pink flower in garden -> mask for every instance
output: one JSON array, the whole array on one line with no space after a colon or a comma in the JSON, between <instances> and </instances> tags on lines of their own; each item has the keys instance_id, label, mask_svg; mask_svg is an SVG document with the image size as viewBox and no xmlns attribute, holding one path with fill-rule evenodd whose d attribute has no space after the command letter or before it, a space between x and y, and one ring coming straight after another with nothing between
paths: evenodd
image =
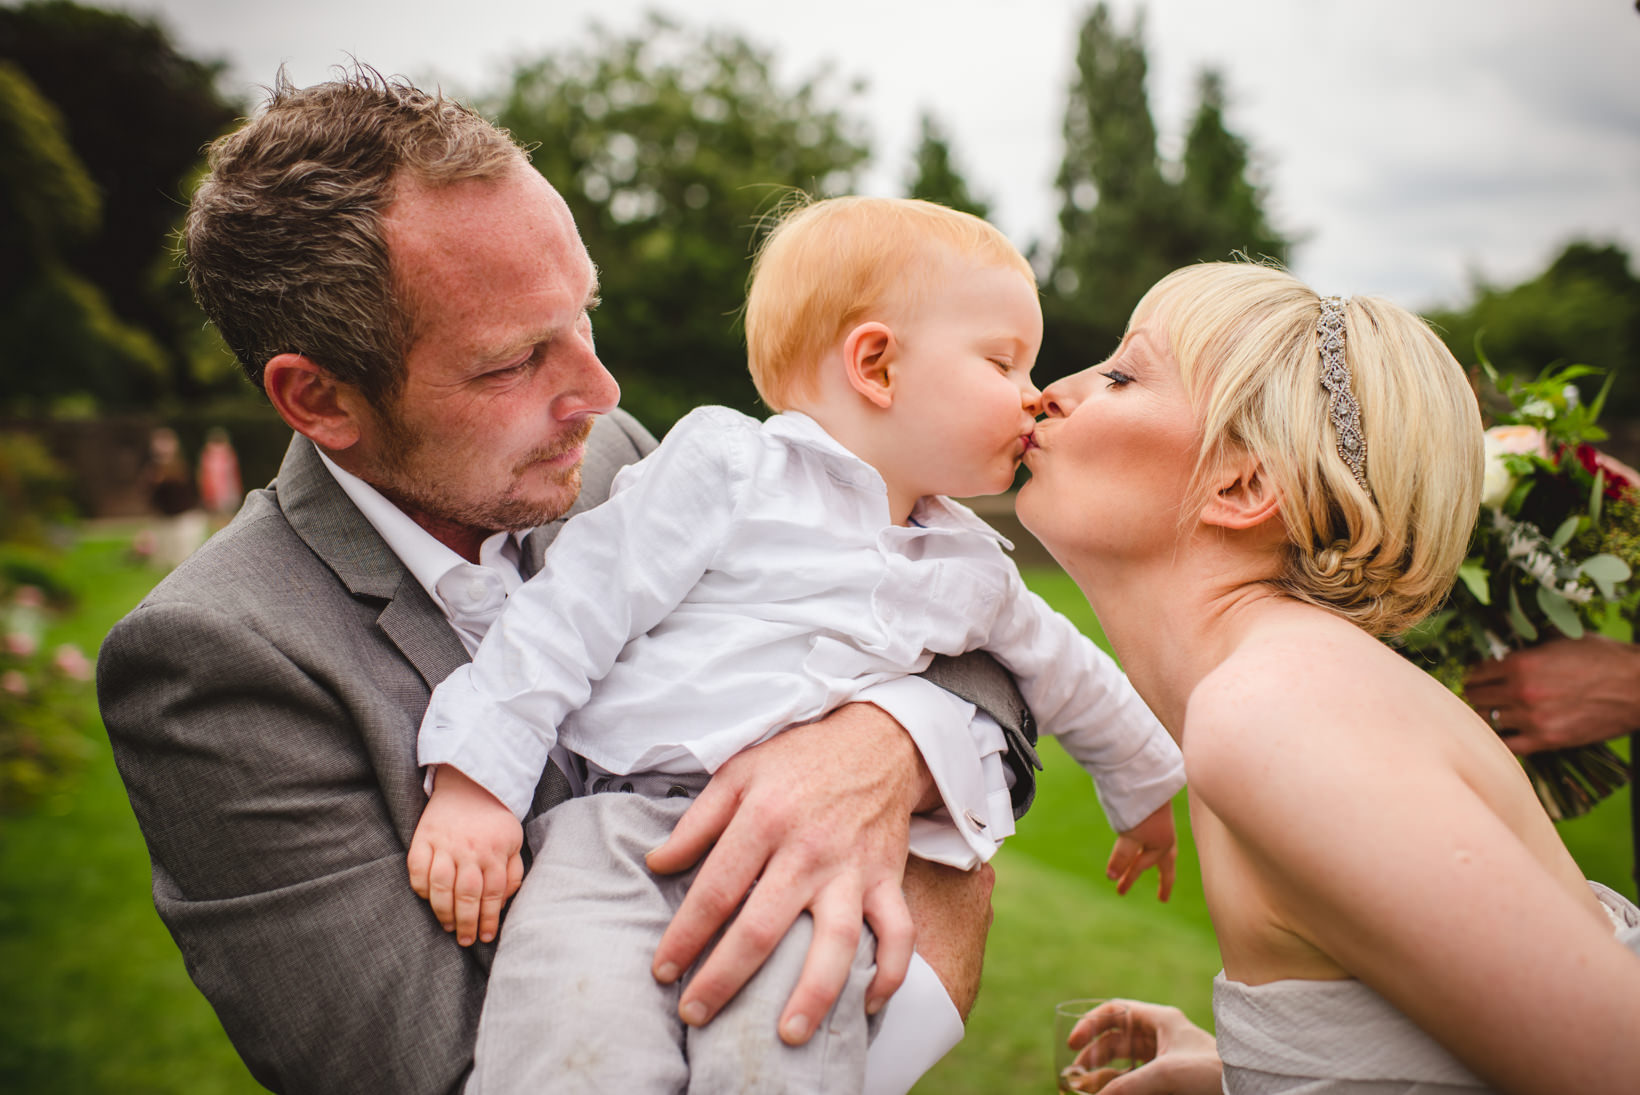
<instances>
[{"instance_id":1,"label":"pink flower in garden","mask_svg":"<svg viewBox=\"0 0 1640 1095\"><path fill-rule=\"evenodd\" d=\"M79 681L89 680L91 676L91 664L79 648L71 644L63 644L54 651L53 665L60 672L71 679Z\"/></svg>"},{"instance_id":2,"label":"pink flower in garden","mask_svg":"<svg viewBox=\"0 0 1640 1095\"><path fill-rule=\"evenodd\" d=\"M25 658L32 656L38 648L38 643L34 636L26 632L20 631L7 632L4 640L6 653L16 657Z\"/></svg>"},{"instance_id":3,"label":"pink flower in garden","mask_svg":"<svg viewBox=\"0 0 1640 1095\"><path fill-rule=\"evenodd\" d=\"M26 584L18 586L14 592L13 598L14 602L18 607L28 609L38 609L43 607L45 603L45 598L43 593L38 587Z\"/></svg>"},{"instance_id":4,"label":"pink flower in garden","mask_svg":"<svg viewBox=\"0 0 1640 1095\"><path fill-rule=\"evenodd\" d=\"M18 696L24 696L29 692L27 678L20 671L13 669L0 674L0 690Z\"/></svg>"}]
</instances>

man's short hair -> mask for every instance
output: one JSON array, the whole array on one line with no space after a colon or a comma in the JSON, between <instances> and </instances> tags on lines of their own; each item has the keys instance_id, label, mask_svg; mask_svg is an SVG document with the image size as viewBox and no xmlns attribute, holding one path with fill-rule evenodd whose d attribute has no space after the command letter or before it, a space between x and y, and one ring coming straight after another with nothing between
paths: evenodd
<instances>
[{"instance_id":1,"label":"man's short hair","mask_svg":"<svg viewBox=\"0 0 1640 1095\"><path fill-rule=\"evenodd\" d=\"M415 328L410 306L396 288L382 222L403 173L431 185L500 177L528 159L508 134L463 105L356 64L334 80L298 90L281 69L264 109L245 125L212 144L207 174L193 195L182 238L193 293L253 383L261 389L264 365L280 352L304 355L381 407L398 393Z\"/></svg>"},{"instance_id":2,"label":"man's short hair","mask_svg":"<svg viewBox=\"0 0 1640 1095\"><path fill-rule=\"evenodd\" d=\"M853 196L813 201L797 196L764 241L753 264L745 315L749 370L761 397L774 410L790 409L796 400L813 392L819 360L835 342L876 309L914 307L943 264L955 260L1016 270L1035 288L1035 275L1027 260L999 230L981 218L927 201Z\"/></svg>"}]
</instances>

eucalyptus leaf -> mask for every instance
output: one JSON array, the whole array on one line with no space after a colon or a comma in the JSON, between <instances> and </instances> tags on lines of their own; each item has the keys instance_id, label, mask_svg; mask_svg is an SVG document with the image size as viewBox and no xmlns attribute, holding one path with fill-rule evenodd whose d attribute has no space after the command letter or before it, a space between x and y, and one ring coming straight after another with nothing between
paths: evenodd
<instances>
[{"instance_id":1,"label":"eucalyptus leaf","mask_svg":"<svg viewBox=\"0 0 1640 1095\"><path fill-rule=\"evenodd\" d=\"M1528 642L1536 641L1538 637L1538 632L1536 628L1523 612L1520 606L1517 589L1512 583L1510 587L1509 612L1509 621L1516 634Z\"/></svg>"},{"instance_id":2,"label":"eucalyptus leaf","mask_svg":"<svg viewBox=\"0 0 1640 1095\"><path fill-rule=\"evenodd\" d=\"M1628 565L1620 558L1609 553L1599 553L1588 558L1579 565L1579 572L1594 582L1603 598L1607 600L1614 600L1616 596L1616 584L1628 580L1632 573Z\"/></svg>"},{"instance_id":3,"label":"eucalyptus leaf","mask_svg":"<svg viewBox=\"0 0 1640 1095\"><path fill-rule=\"evenodd\" d=\"M1566 598L1544 586L1538 586L1536 593L1536 601L1550 622L1567 637L1574 639L1581 638L1584 633L1584 627L1575 610Z\"/></svg>"},{"instance_id":4,"label":"eucalyptus leaf","mask_svg":"<svg viewBox=\"0 0 1640 1095\"><path fill-rule=\"evenodd\" d=\"M1604 469L1598 469L1596 473L1591 491L1588 510L1591 523L1598 528L1600 523L1604 497L1605 475Z\"/></svg>"},{"instance_id":5,"label":"eucalyptus leaf","mask_svg":"<svg viewBox=\"0 0 1640 1095\"><path fill-rule=\"evenodd\" d=\"M1557 550L1564 548L1578 531L1581 515L1573 515L1565 520L1557 529L1550 540L1551 545Z\"/></svg>"}]
</instances>

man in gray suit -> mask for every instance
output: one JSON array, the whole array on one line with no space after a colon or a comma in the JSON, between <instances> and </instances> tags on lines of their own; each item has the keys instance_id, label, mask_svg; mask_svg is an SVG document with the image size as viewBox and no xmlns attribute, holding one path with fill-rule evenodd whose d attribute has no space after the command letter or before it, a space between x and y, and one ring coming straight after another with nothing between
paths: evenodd
<instances>
[{"instance_id":1,"label":"man in gray suit","mask_svg":"<svg viewBox=\"0 0 1640 1095\"><path fill-rule=\"evenodd\" d=\"M197 296L249 374L296 433L276 480L110 633L99 662L99 696L117 761L151 854L155 905L255 1078L279 1091L444 1092L459 1089L468 1067L492 949L456 940L408 886L404 855L425 800L415 737L431 688L468 657L509 590L535 569L559 521L604 497L614 472L653 447L653 438L615 406L619 390L594 353L590 323L598 279L565 204L506 135L459 105L364 71L300 92L282 81L262 115L215 145L185 229L190 278ZM989 909L990 876L906 862L908 817L942 802L910 722L858 704L740 755L719 771L654 865L678 871L711 852L655 959L658 977L676 980L726 923L729 927L683 992L709 1021L805 908L816 917L815 945L783 1019L823 1016L845 974L862 916L877 930L881 971L869 997L878 1006L901 982L914 938L963 1014L972 1003ZM970 693L1006 725L1021 809L1032 787L1016 692L981 672ZM573 761L549 768L534 798L536 814L572 793Z\"/></svg>"}]
</instances>

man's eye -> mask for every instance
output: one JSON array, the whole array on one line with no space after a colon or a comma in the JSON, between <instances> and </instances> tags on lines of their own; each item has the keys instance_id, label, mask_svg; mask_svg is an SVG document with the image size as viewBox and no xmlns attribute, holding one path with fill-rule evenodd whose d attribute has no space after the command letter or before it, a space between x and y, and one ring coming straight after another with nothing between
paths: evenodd
<instances>
[{"instance_id":1,"label":"man's eye","mask_svg":"<svg viewBox=\"0 0 1640 1095\"><path fill-rule=\"evenodd\" d=\"M1120 370L1112 368L1101 372L1109 381L1108 387L1118 388L1132 382L1134 378Z\"/></svg>"}]
</instances>

